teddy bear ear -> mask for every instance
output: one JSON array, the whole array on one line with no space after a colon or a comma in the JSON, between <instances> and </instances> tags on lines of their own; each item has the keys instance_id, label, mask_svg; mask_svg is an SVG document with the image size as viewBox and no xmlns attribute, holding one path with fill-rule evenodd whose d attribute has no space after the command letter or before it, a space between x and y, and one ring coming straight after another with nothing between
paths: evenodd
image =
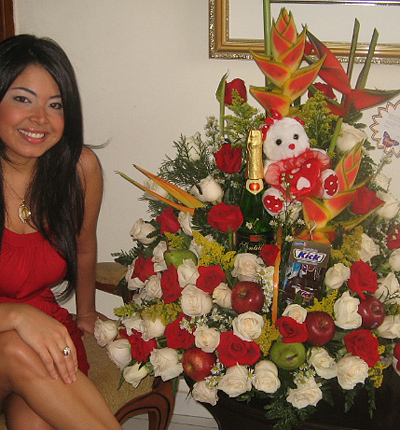
<instances>
[{"instance_id":1,"label":"teddy bear ear","mask_svg":"<svg viewBox=\"0 0 400 430\"><path fill-rule=\"evenodd\" d=\"M305 125L305 120L304 122L301 118L297 117L295 117L293 118L303 126Z\"/></svg>"}]
</instances>

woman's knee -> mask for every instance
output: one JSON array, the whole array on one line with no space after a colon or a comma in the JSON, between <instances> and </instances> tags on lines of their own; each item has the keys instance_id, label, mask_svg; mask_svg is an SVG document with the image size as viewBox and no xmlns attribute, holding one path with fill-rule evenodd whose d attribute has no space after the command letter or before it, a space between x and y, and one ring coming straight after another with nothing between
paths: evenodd
<instances>
[{"instance_id":1,"label":"woman's knee","mask_svg":"<svg viewBox=\"0 0 400 430\"><path fill-rule=\"evenodd\" d=\"M3 369L9 371L13 368L18 368L21 370L27 368L31 368L37 357L36 353L22 340L16 331L12 330L11 331L1 332L0 335L0 364Z\"/></svg>"}]
</instances>

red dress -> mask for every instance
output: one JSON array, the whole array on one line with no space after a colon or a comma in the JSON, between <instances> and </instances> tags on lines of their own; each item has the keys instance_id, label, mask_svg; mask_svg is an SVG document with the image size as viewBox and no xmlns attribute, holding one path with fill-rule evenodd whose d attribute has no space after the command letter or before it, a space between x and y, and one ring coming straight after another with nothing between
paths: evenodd
<instances>
[{"instance_id":1,"label":"red dress","mask_svg":"<svg viewBox=\"0 0 400 430\"><path fill-rule=\"evenodd\" d=\"M0 255L0 303L23 303L31 305L41 310L66 326L78 352L79 369L86 374L89 368L84 347L81 339L82 333L73 320L71 314L57 303L50 287L62 281L66 273L66 262L43 237L39 232L27 234L17 234L5 228Z\"/></svg>"}]
</instances>

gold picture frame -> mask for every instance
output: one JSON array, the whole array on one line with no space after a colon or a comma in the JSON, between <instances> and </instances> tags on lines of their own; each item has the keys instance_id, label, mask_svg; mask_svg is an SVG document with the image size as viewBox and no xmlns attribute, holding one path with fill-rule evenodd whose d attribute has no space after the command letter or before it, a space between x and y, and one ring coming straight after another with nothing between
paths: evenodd
<instances>
[{"instance_id":1,"label":"gold picture frame","mask_svg":"<svg viewBox=\"0 0 400 430\"><path fill-rule=\"evenodd\" d=\"M263 52L264 46L264 41L260 39L230 38L229 19L230 0L209 0L209 57L217 59L253 59L250 50L257 52ZM400 0L329 0L271 0L272 3L282 3L282 6L286 6L291 3L311 4L314 6L320 4L337 4L343 7L348 4L387 6L392 10L400 5ZM374 63L395 64L400 64L400 40L399 43L378 43L375 50ZM350 49L350 43L338 42L329 42L323 41L342 63L348 61L348 57ZM359 43L356 52L356 62L363 62L368 52L369 43ZM387 13L388 9L382 9Z\"/></svg>"}]
</instances>

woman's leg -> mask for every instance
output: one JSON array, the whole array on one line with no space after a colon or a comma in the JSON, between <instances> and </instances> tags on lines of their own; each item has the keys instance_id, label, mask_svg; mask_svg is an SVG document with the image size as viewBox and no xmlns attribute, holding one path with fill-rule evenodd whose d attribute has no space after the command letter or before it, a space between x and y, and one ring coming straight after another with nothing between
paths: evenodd
<instances>
[{"instance_id":1,"label":"woman's leg","mask_svg":"<svg viewBox=\"0 0 400 430\"><path fill-rule=\"evenodd\" d=\"M0 400L11 394L19 396L28 406L27 411L31 411L50 426L57 430L85 430L89 429L104 430L122 430L111 412L103 398L96 388L86 376L78 371L76 383L66 384L60 379L51 379L41 359L19 336L15 331L0 332ZM7 411L10 424L16 419L14 415L16 410L14 402L20 402L14 395L10 400ZM28 426L23 429L30 430Z\"/></svg>"}]
</instances>

